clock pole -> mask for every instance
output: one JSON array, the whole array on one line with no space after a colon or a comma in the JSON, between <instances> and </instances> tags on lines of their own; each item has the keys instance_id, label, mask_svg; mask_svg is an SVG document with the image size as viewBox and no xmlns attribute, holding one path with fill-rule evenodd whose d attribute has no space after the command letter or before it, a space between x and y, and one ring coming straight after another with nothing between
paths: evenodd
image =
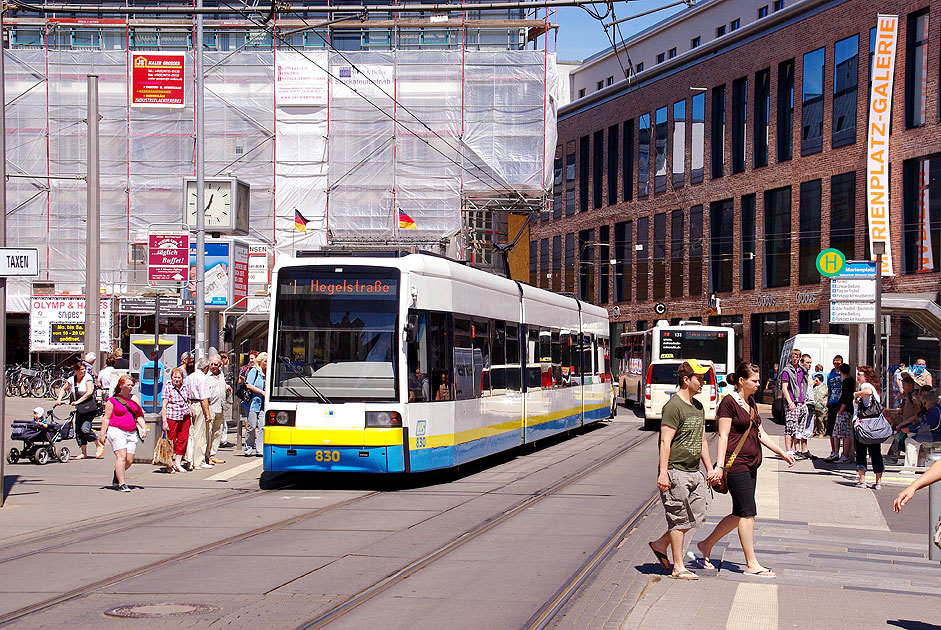
<instances>
[{"instance_id":1,"label":"clock pole","mask_svg":"<svg viewBox=\"0 0 941 630\"><path fill-rule=\"evenodd\" d=\"M197 271L195 309L195 330L196 334L195 355L198 358L206 355L205 288L205 202L204 189L205 185L204 158L204 102L203 29L203 15L200 11L196 17L196 79L195 102L196 134L196 175L197 179L196 192L196 229L197 233L196 256ZM203 0L197 0L197 9L203 8Z\"/></svg>"}]
</instances>

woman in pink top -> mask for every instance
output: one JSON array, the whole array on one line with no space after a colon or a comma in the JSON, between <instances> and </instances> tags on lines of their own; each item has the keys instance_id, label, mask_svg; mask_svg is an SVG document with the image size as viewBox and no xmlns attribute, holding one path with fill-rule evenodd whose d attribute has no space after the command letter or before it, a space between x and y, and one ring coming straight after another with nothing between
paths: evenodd
<instances>
[{"instance_id":1,"label":"woman in pink top","mask_svg":"<svg viewBox=\"0 0 941 630\"><path fill-rule=\"evenodd\" d=\"M131 394L135 381L132 376L122 376L118 381L113 395L107 402L100 432L106 435L116 457L114 475L112 481L113 487L122 492L131 492L126 483L125 472L133 462L139 434L142 440L146 435L146 427L143 410L139 402Z\"/></svg>"}]
</instances>

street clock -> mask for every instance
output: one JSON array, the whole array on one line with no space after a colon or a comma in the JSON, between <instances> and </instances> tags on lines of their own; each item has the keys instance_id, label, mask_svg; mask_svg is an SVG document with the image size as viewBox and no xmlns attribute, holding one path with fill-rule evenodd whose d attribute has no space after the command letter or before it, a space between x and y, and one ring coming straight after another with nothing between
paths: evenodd
<instances>
[{"instance_id":1,"label":"street clock","mask_svg":"<svg viewBox=\"0 0 941 630\"><path fill-rule=\"evenodd\" d=\"M204 182L203 208L205 231L243 235L249 234L250 186L234 177L205 177ZM184 177L184 209L185 221L192 231L197 228L197 181L195 177Z\"/></svg>"}]
</instances>

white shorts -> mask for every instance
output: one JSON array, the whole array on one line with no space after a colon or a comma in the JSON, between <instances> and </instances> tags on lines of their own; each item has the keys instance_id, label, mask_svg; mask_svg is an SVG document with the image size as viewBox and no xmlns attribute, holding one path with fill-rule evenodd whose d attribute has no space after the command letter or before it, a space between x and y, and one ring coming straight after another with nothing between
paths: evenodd
<instances>
[{"instance_id":1,"label":"white shorts","mask_svg":"<svg viewBox=\"0 0 941 630\"><path fill-rule=\"evenodd\" d=\"M121 450L125 450L129 453L134 454L138 443L138 435L136 431L126 431L109 425L107 433L107 437L111 446L114 451Z\"/></svg>"}]
</instances>

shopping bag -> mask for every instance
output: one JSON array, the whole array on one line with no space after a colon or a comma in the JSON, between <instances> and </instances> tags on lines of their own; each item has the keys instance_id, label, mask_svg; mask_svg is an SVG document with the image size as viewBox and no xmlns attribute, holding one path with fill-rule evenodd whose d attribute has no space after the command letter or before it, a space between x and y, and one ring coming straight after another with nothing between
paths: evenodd
<instances>
[{"instance_id":1,"label":"shopping bag","mask_svg":"<svg viewBox=\"0 0 941 630\"><path fill-rule=\"evenodd\" d=\"M154 465L171 466L173 461L174 453L174 449L173 445L167 437L166 431L164 431L161 437L156 440L152 464Z\"/></svg>"}]
</instances>

